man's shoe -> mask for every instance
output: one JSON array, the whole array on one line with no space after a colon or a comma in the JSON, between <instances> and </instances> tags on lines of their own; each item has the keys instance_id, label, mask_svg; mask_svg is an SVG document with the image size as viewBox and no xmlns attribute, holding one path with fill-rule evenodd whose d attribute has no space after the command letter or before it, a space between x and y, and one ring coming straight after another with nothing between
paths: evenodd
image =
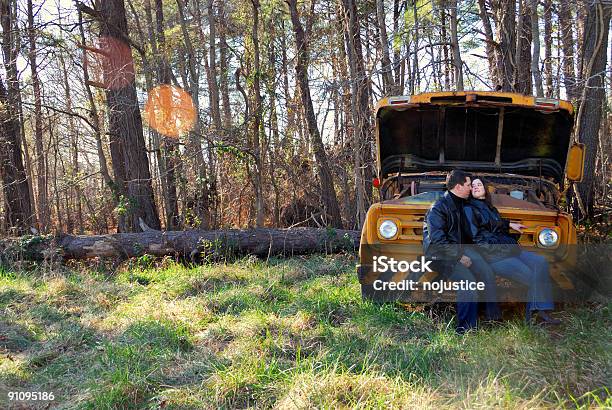
<instances>
[{"instance_id":1,"label":"man's shoe","mask_svg":"<svg viewBox=\"0 0 612 410\"><path fill-rule=\"evenodd\" d=\"M497 318L493 319L487 319L482 322L483 326L486 327L495 327L500 325L503 324L503 320L500 318Z\"/></svg>"},{"instance_id":2,"label":"man's shoe","mask_svg":"<svg viewBox=\"0 0 612 410\"><path fill-rule=\"evenodd\" d=\"M554 318L547 313L545 312L547 311L538 310L532 322L533 324L542 325L558 325L562 323L561 320Z\"/></svg>"}]
</instances>

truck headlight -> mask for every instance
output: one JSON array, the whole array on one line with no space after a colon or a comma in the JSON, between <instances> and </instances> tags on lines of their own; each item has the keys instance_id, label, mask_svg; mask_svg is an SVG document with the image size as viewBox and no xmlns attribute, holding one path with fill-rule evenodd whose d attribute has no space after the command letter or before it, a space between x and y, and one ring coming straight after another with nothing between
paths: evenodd
<instances>
[{"instance_id":1,"label":"truck headlight","mask_svg":"<svg viewBox=\"0 0 612 410\"><path fill-rule=\"evenodd\" d=\"M558 233L552 229L546 228L542 229L538 235L538 240L541 246L546 247L552 247L558 244L559 237Z\"/></svg>"},{"instance_id":2,"label":"truck headlight","mask_svg":"<svg viewBox=\"0 0 612 410\"><path fill-rule=\"evenodd\" d=\"M379 226L379 235L385 239L390 239L396 236L396 235L398 231L398 227L396 223L390 220L384 220Z\"/></svg>"}]
</instances>

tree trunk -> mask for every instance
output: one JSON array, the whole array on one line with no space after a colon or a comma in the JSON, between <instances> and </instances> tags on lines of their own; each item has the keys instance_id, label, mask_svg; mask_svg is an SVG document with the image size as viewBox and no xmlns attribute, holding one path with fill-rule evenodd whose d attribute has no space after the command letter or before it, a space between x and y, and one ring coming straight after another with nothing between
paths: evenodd
<instances>
[{"instance_id":1,"label":"tree trunk","mask_svg":"<svg viewBox=\"0 0 612 410\"><path fill-rule=\"evenodd\" d=\"M383 91L383 95L392 95L396 93L392 67L390 57L386 24L384 5L384 0L376 0L376 4L377 20L380 34L379 37L379 43L381 48L382 56L381 62L382 66Z\"/></svg>"},{"instance_id":2,"label":"tree trunk","mask_svg":"<svg viewBox=\"0 0 612 410\"><path fill-rule=\"evenodd\" d=\"M141 53L146 89L151 91L154 87L154 80L153 76L159 74L159 54L153 19L152 9L150 0L145 0L143 4L144 8L147 32L147 35L144 33L139 16L131 0L128 0L128 5L131 10L136 28L141 44L149 43L151 47L151 52L154 63L158 65L156 69L153 68L149 55L145 53ZM169 192L168 185L169 180L174 184L175 179L173 178L168 178L167 168L168 158L168 150L162 144L163 136L155 129L149 126L149 137L151 141L152 148L155 152L156 165L159 176L159 181L162 201L161 212L160 216L165 215L165 219L166 229L170 229L169 227L174 219L171 215L173 207L171 199L172 194ZM176 186L174 186L174 197L176 197Z\"/></svg>"},{"instance_id":3,"label":"tree trunk","mask_svg":"<svg viewBox=\"0 0 612 410\"><path fill-rule=\"evenodd\" d=\"M420 88L420 77L418 60L419 38L419 25L418 8L417 1L415 0L412 3L413 19L414 23L413 36L413 43L414 47L412 68L412 72L411 76L410 85L411 94L417 93Z\"/></svg>"},{"instance_id":4,"label":"tree trunk","mask_svg":"<svg viewBox=\"0 0 612 410\"><path fill-rule=\"evenodd\" d=\"M575 17L572 15L576 30L575 65L575 70L576 74L575 79L577 80L584 77L582 71L581 73L584 50L582 46L583 45L581 41L584 37L585 26L587 17L587 10L586 1L578 1L574 3L575 11ZM580 90L576 89L576 98L579 98L580 94ZM572 24L571 20L569 24Z\"/></svg>"},{"instance_id":5,"label":"tree trunk","mask_svg":"<svg viewBox=\"0 0 612 410\"><path fill-rule=\"evenodd\" d=\"M372 192L372 171L370 165L372 155L370 139L370 118L371 114L369 109L370 87L367 74L364 66L360 35L360 27L355 0L341 0L343 9L344 20L346 25L345 31L347 43L347 54L349 63L352 91L352 105L353 111L352 115L353 121L353 151L356 195L356 225L361 227L371 200Z\"/></svg>"},{"instance_id":6,"label":"tree trunk","mask_svg":"<svg viewBox=\"0 0 612 410\"><path fill-rule=\"evenodd\" d=\"M446 0L440 0L439 2L441 31L440 36L440 47L442 56L441 61L442 70L444 78L444 86L443 90L447 91L450 90L449 60L448 44L447 25L447 19Z\"/></svg>"},{"instance_id":7,"label":"tree trunk","mask_svg":"<svg viewBox=\"0 0 612 410\"><path fill-rule=\"evenodd\" d=\"M528 0L519 0L519 5L516 52L515 59L516 63L514 71L514 91L520 93L527 95L532 95L531 66L531 44L532 40L531 17L531 8Z\"/></svg>"},{"instance_id":8,"label":"tree trunk","mask_svg":"<svg viewBox=\"0 0 612 410\"><path fill-rule=\"evenodd\" d=\"M86 52L84 49L83 63L83 79L84 87L90 108L90 115L94 129L94 137L96 141L96 145L101 174L106 184L111 191L113 200L113 206L116 207L118 203L120 195L119 188L111 176L108 168L106 155L104 151L102 139L102 120L100 116L90 84L89 70L88 69ZM82 45L86 45L86 40L82 16L82 12L79 8L78 12L79 32Z\"/></svg>"},{"instance_id":9,"label":"tree trunk","mask_svg":"<svg viewBox=\"0 0 612 410\"><path fill-rule=\"evenodd\" d=\"M287 47L286 36L282 35L280 39L281 47L282 78L283 84L282 88L285 100L286 122L285 135L281 144L284 148L290 148L294 145L290 142L295 134L296 122L295 107L293 103L293 97L289 90L289 65L287 53ZM285 30L284 20L280 20L281 28L284 34Z\"/></svg>"},{"instance_id":10,"label":"tree trunk","mask_svg":"<svg viewBox=\"0 0 612 410\"><path fill-rule=\"evenodd\" d=\"M202 123L199 115L197 115L196 121L194 129L190 132L186 150L191 161L191 165L196 180L193 185L196 193L194 202L196 210L196 214L201 220L201 227L205 228L211 225L211 203L213 200L214 192L208 184L208 177L202 150L201 137ZM197 56L189 31L189 26L184 13L184 0L176 0L180 26L183 37L185 48L187 71L189 79L189 91L196 109L196 113L200 112L199 96L200 90L200 81L198 67L199 62Z\"/></svg>"},{"instance_id":11,"label":"tree trunk","mask_svg":"<svg viewBox=\"0 0 612 410\"><path fill-rule=\"evenodd\" d=\"M354 123L352 102L353 96L351 92L352 85L351 84L347 59L347 50L345 42L346 31L343 22L343 18L337 18L334 23L336 34L333 45L334 55L331 63L335 65L334 72L340 82L340 87L336 90L339 94L335 114L337 114L338 130L337 138L336 138L338 146L342 147L342 159L349 164L351 157L351 144L354 139L355 131L353 127ZM348 224L355 220L356 210L354 198L354 189L349 185L350 175L350 169L339 166L338 171L340 176L342 188L343 218ZM337 15L343 16L342 7L338 2L335 9ZM401 92L401 88L398 88L398 92Z\"/></svg>"},{"instance_id":12,"label":"tree trunk","mask_svg":"<svg viewBox=\"0 0 612 410\"><path fill-rule=\"evenodd\" d=\"M0 78L0 119L0 176L2 181L5 218L8 230L13 233L25 233L31 225L32 215L26 175L22 160L21 146L19 135L19 124L14 110L11 106L7 89Z\"/></svg>"},{"instance_id":13,"label":"tree trunk","mask_svg":"<svg viewBox=\"0 0 612 410\"><path fill-rule=\"evenodd\" d=\"M556 48L556 59L559 63L556 65L556 69L554 85L554 94L555 98L560 98L561 71L562 64L560 63L562 59L561 52L562 47L561 42L561 35L556 36L557 41Z\"/></svg>"},{"instance_id":14,"label":"tree trunk","mask_svg":"<svg viewBox=\"0 0 612 410\"><path fill-rule=\"evenodd\" d=\"M80 169L79 160L79 131L76 126L73 115L69 116L69 123L70 137L72 152L72 172L75 177L79 176ZM72 198L74 202L74 207L77 213L76 218L78 226L78 233L84 233L84 228L82 206L81 202L83 195L80 187L80 183L75 181L71 190ZM63 55L60 55L60 63L59 65L62 73L63 83L66 101L66 111L72 114L73 110L72 97L72 90L71 88L65 61Z\"/></svg>"},{"instance_id":15,"label":"tree trunk","mask_svg":"<svg viewBox=\"0 0 612 410\"><path fill-rule=\"evenodd\" d=\"M277 229L257 228L208 231L198 230L176 231L164 231L148 230L138 233L121 233L109 235L60 235L53 238L40 237L40 240L23 242L21 238L11 238L0 241L0 255L10 258L14 255L29 260L47 260L55 257L63 260L97 258L109 258L120 260L145 255L164 256L168 255L181 256L196 261L206 257L253 255L262 257L275 256L286 256L327 252L331 253L345 251L353 252L359 247L360 231L307 228Z\"/></svg>"},{"instance_id":16,"label":"tree trunk","mask_svg":"<svg viewBox=\"0 0 612 410\"><path fill-rule=\"evenodd\" d=\"M106 0L99 3L100 25L100 40L108 55L103 66L106 98L108 107L111 156L115 180L125 198L120 211L124 213L119 222L119 231L140 231L139 218L143 219L147 225L157 229L161 226L154 201L151 177L143 133L142 119L136 94L134 65L132 59L130 45L126 43L127 36L127 24L124 0Z\"/></svg>"},{"instance_id":17,"label":"tree trunk","mask_svg":"<svg viewBox=\"0 0 612 410\"><path fill-rule=\"evenodd\" d=\"M597 2L593 2L588 7L584 28L582 72L584 77L585 85L583 90L576 122L575 134L580 142L584 143L586 148L584 172L584 180L577 185L587 217L593 217L594 207L595 165L605 93L605 73L607 58L608 35L610 19L610 9Z\"/></svg>"},{"instance_id":18,"label":"tree trunk","mask_svg":"<svg viewBox=\"0 0 612 410\"><path fill-rule=\"evenodd\" d=\"M220 52L220 87L223 111L223 124L225 135L231 138L232 116L229 94L228 80L229 72L228 63L229 65L228 52L228 45L225 31L226 31L225 27L220 27L220 46L219 44ZM220 2L219 9L220 20L224 22L227 17L224 10L223 2Z\"/></svg>"},{"instance_id":19,"label":"tree trunk","mask_svg":"<svg viewBox=\"0 0 612 410\"><path fill-rule=\"evenodd\" d=\"M165 179L166 193L166 229L171 230L175 229L181 226L178 205L177 182L177 173L181 168L181 162L178 142L173 138L166 136L162 136L163 156L165 174L161 177ZM166 57L166 51L164 28L164 17L162 0L155 0L156 20L156 35L150 39L152 44L157 43L153 49L156 53L155 57L157 68L157 77L160 84L170 85L173 76L171 67Z\"/></svg>"},{"instance_id":20,"label":"tree trunk","mask_svg":"<svg viewBox=\"0 0 612 410\"><path fill-rule=\"evenodd\" d=\"M21 135L21 126L19 114L20 108L19 83L18 83L15 46L16 42L14 36L18 32L14 28L14 21L15 17L9 0L1 0L0 5L0 23L2 27L2 47L7 85L0 77L0 177L2 181L5 222L10 232L15 233L25 233L34 222L27 178L22 158Z\"/></svg>"},{"instance_id":21,"label":"tree trunk","mask_svg":"<svg viewBox=\"0 0 612 410\"><path fill-rule=\"evenodd\" d=\"M458 23L457 18L457 14L458 0L451 0L449 5L450 9L450 20L451 36L453 63L455 78L455 87L457 91L464 91L463 76L463 63L461 57L458 37L457 28Z\"/></svg>"},{"instance_id":22,"label":"tree trunk","mask_svg":"<svg viewBox=\"0 0 612 410\"><path fill-rule=\"evenodd\" d=\"M213 135L217 135L222 134L223 129L221 120L219 90L217 79L218 75L217 70L216 43L216 19L213 4L215 0L208 0L207 11L208 9L209 33L209 70L208 74L209 96L210 107L214 128Z\"/></svg>"},{"instance_id":23,"label":"tree trunk","mask_svg":"<svg viewBox=\"0 0 612 410\"><path fill-rule=\"evenodd\" d=\"M28 59L29 59L34 101L34 135L37 170L37 184L38 214L39 230L42 232L48 232L50 221L50 212L48 202L48 195L46 157L43 145L43 135L41 97L40 81L38 75L36 36L36 30L34 24L34 14L32 0L27 0L28 37L29 47Z\"/></svg>"},{"instance_id":24,"label":"tree trunk","mask_svg":"<svg viewBox=\"0 0 612 410\"><path fill-rule=\"evenodd\" d=\"M276 64L277 49L275 41L277 37L276 26L273 22L270 28L266 50L269 74L266 79L266 91L269 98L268 121L270 128L270 135L268 138L268 144L266 144L266 149L269 160L266 168L268 172L272 186L274 195L272 216L273 226L280 227L281 199L281 187L278 182L277 175L281 167L277 164L283 159L279 153L280 139L279 124L277 110L277 95L276 91L278 86L278 74Z\"/></svg>"},{"instance_id":25,"label":"tree trunk","mask_svg":"<svg viewBox=\"0 0 612 410\"><path fill-rule=\"evenodd\" d=\"M495 14L496 37L498 45L498 49L496 65L498 80L497 88L508 92L513 91L514 67L515 63L514 61L516 50L516 37L515 8L516 4L515 0L498 0L492 9Z\"/></svg>"},{"instance_id":26,"label":"tree trunk","mask_svg":"<svg viewBox=\"0 0 612 410\"><path fill-rule=\"evenodd\" d=\"M59 150L59 146L58 135L54 131L53 127L51 123L51 119L49 117L49 128L48 126L50 144L49 148L53 148L53 155L51 156L53 159L53 186L55 203L55 207L57 219L57 224L56 229L60 231L64 231L64 224L65 212L62 212L60 201L61 196L58 187L58 163L61 159Z\"/></svg>"},{"instance_id":27,"label":"tree trunk","mask_svg":"<svg viewBox=\"0 0 612 410\"><path fill-rule=\"evenodd\" d=\"M479 10L479 14L484 31L485 37L485 47L489 70L489 77L491 80L493 90L494 89L501 84L497 65L499 51L493 36L493 32L485 0L478 0Z\"/></svg>"},{"instance_id":28,"label":"tree trunk","mask_svg":"<svg viewBox=\"0 0 612 410\"><path fill-rule=\"evenodd\" d=\"M394 80L396 87L396 91L398 95L404 93L400 86L401 76L401 64L402 58L400 54L401 50L401 46L396 46L396 38L400 35L399 30L400 10L402 7L399 0L393 0L393 42L392 40L393 48L393 56L394 76ZM404 0L402 5L405 5L405 0Z\"/></svg>"},{"instance_id":29,"label":"tree trunk","mask_svg":"<svg viewBox=\"0 0 612 410\"><path fill-rule=\"evenodd\" d=\"M293 25L296 42L297 59L296 64L296 75L299 86L301 96L301 100L304 108L308 130L313 147L319 179L321 184L321 197L325 214L330 218L330 225L337 228L342 228L342 220L333 181L328 159L318 127L316 118L310 93L310 87L308 77L308 68L309 52L301 22L300 23L297 7L297 0L287 0ZM391 72L386 73L391 79Z\"/></svg>"},{"instance_id":30,"label":"tree trunk","mask_svg":"<svg viewBox=\"0 0 612 410\"><path fill-rule=\"evenodd\" d=\"M539 68L540 54L539 20L538 13L538 0L531 0L531 23L532 45L531 71L532 73L537 97L543 97L544 93L541 73Z\"/></svg>"},{"instance_id":31,"label":"tree trunk","mask_svg":"<svg viewBox=\"0 0 612 410\"><path fill-rule=\"evenodd\" d=\"M259 0L251 0L253 8L252 41L253 45L254 72L253 81L254 106L252 136L252 146L255 159L255 171L253 175L253 182L255 194L256 216L256 227L262 227L264 223L265 213L263 191L263 160L262 162L263 153L261 147L261 130L262 124L263 102L261 94L260 79L261 73L258 29L259 21L259 9L260 5Z\"/></svg>"},{"instance_id":32,"label":"tree trunk","mask_svg":"<svg viewBox=\"0 0 612 410\"><path fill-rule=\"evenodd\" d=\"M553 42L552 35L552 0L544 0L544 42L545 44L544 73L546 85L546 98L553 98L553 80L552 57L552 46Z\"/></svg>"},{"instance_id":33,"label":"tree trunk","mask_svg":"<svg viewBox=\"0 0 612 410\"><path fill-rule=\"evenodd\" d=\"M563 74L564 86L566 90L567 99L574 101L578 98L576 87L576 74L575 69L573 28L575 24L571 11L571 3L564 1L558 2L559 35L561 38L563 53L563 60L562 64L563 68Z\"/></svg>"}]
</instances>

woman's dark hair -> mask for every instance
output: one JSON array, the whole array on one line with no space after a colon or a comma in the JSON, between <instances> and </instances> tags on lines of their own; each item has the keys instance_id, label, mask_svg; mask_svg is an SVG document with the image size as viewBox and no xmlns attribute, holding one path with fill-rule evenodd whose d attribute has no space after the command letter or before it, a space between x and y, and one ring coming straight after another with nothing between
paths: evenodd
<instances>
[{"instance_id":1,"label":"woman's dark hair","mask_svg":"<svg viewBox=\"0 0 612 410\"><path fill-rule=\"evenodd\" d=\"M489 184L487 180L477 175L474 175L472 179L472 183L477 179L481 181L485 192L485 196L484 200L487 205L491 208L493 208L494 207L492 203L491 195L489 189Z\"/></svg>"}]
</instances>

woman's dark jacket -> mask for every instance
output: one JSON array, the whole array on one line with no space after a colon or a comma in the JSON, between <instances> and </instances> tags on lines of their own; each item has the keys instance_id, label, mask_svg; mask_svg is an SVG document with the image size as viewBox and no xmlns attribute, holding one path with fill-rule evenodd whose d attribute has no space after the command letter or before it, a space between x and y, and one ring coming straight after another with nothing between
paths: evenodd
<instances>
[{"instance_id":1,"label":"woman's dark jacket","mask_svg":"<svg viewBox=\"0 0 612 410\"><path fill-rule=\"evenodd\" d=\"M472 241L478 245L477 249L486 260L492 262L518 255L521 249L516 239L510 234L509 221L501 217L498 211L494 206L490 206L483 200L471 198L464 208L464 212Z\"/></svg>"}]
</instances>

